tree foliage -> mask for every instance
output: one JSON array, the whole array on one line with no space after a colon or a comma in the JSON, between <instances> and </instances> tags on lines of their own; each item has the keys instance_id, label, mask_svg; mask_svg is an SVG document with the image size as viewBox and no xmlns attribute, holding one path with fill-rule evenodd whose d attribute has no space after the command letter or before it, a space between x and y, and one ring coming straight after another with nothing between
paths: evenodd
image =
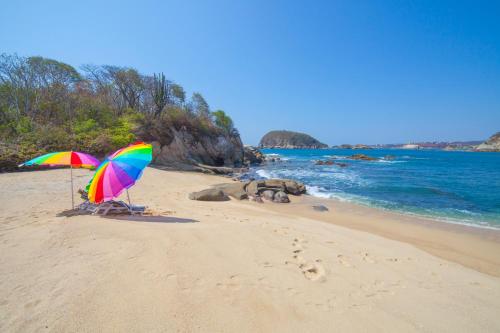
<instances>
[{"instance_id":1,"label":"tree foliage","mask_svg":"<svg viewBox=\"0 0 500 333\"><path fill-rule=\"evenodd\" d=\"M142 74L130 67L83 65L80 71L69 65L56 60L40 57L23 57L16 55L0 54L0 147L16 147L17 151L25 152L19 158L33 157L27 155L67 149L80 150L102 156L137 139L152 140L168 143L172 135L169 129L186 130L190 131L195 135L231 135L236 133L231 119L221 109L211 113L210 106L200 93L194 93L190 99L186 100L186 94L182 86L167 79L163 73L150 76Z\"/></svg>"}]
</instances>

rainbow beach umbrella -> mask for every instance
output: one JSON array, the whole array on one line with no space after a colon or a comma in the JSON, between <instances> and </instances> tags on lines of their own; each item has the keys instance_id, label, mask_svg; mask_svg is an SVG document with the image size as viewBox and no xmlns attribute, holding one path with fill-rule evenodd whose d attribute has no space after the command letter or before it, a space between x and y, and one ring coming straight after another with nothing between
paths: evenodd
<instances>
[{"instance_id":1,"label":"rainbow beach umbrella","mask_svg":"<svg viewBox=\"0 0 500 333\"><path fill-rule=\"evenodd\" d=\"M115 152L106 158L99 166L87 187L89 201L95 203L100 203L111 200L119 196L125 190L133 186L142 175L144 168L152 161L152 145L141 142L137 142Z\"/></svg>"},{"instance_id":2,"label":"rainbow beach umbrella","mask_svg":"<svg viewBox=\"0 0 500 333\"><path fill-rule=\"evenodd\" d=\"M61 152L49 153L35 158L24 163L19 165L20 167L25 166L39 165L54 166L70 166L71 172L71 183L72 205L73 210L74 208L73 187L72 168L81 168L94 169L101 163L98 159L91 155L85 153L79 152L67 151L65 152Z\"/></svg>"}]
</instances>

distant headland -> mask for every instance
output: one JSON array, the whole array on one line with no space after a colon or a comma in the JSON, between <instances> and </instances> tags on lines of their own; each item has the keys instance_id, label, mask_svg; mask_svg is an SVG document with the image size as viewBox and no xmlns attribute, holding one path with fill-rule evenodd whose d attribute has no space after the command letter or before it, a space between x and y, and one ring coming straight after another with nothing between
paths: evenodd
<instances>
[{"instance_id":1,"label":"distant headland","mask_svg":"<svg viewBox=\"0 0 500 333\"><path fill-rule=\"evenodd\" d=\"M280 148L295 149L306 148L313 149L328 148L327 144L322 143L308 134L297 132L282 130L274 130L276 131L271 131L264 135L260 141L259 146L261 148Z\"/></svg>"}]
</instances>

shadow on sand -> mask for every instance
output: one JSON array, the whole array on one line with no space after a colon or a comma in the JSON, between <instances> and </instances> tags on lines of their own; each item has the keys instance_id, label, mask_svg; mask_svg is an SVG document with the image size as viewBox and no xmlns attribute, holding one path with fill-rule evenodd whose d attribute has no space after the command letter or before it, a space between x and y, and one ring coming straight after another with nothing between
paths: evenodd
<instances>
[{"instance_id":1,"label":"shadow on sand","mask_svg":"<svg viewBox=\"0 0 500 333\"><path fill-rule=\"evenodd\" d=\"M138 216L140 215L135 216L131 215L125 216L114 216L108 215L110 216L101 216L101 218L128 221L140 222L159 223L194 223L199 222L198 220L182 218L163 216Z\"/></svg>"}]
</instances>

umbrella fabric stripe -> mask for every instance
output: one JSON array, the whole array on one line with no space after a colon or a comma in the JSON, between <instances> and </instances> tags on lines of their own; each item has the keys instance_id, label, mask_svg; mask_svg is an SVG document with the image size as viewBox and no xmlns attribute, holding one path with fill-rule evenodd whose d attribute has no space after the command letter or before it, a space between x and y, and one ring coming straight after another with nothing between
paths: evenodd
<instances>
[{"instance_id":1,"label":"umbrella fabric stripe","mask_svg":"<svg viewBox=\"0 0 500 333\"><path fill-rule=\"evenodd\" d=\"M106 164L98 167L94 176L88 186L89 201L99 203L110 200L119 196L124 190L129 188L135 184L138 179L142 176L143 170L152 160L152 145L140 142L118 150L109 156L103 164Z\"/></svg>"},{"instance_id":2,"label":"umbrella fabric stripe","mask_svg":"<svg viewBox=\"0 0 500 333\"><path fill-rule=\"evenodd\" d=\"M117 167L122 169L126 174L128 177L133 179L137 180L137 177L140 176L140 175L142 168L139 167L139 168L131 164L115 161L117 162L113 162Z\"/></svg>"},{"instance_id":3,"label":"umbrella fabric stripe","mask_svg":"<svg viewBox=\"0 0 500 333\"><path fill-rule=\"evenodd\" d=\"M78 168L80 167L93 169L99 165L99 160L94 157L90 155L78 152L67 152L58 152L46 154L33 159L23 164L28 166L33 165L44 165L59 166L70 165L73 167Z\"/></svg>"},{"instance_id":4,"label":"umbrella fabric stripe","mask_svg":"<svg viewBox=\"0 0 500 333\"><path fill-rule=\"evenodd\" d=\"M117 171L115 167L112 163L109 168L112 172L109 172L110 183L110 187L111 193L110 197L118 197L121 193L123 189L123 176L120 181L120 177L118 177L119 171L118 169Z\"/></svg>"},{"instance_id":5,"label":"umbrella fabric stripe","mask_svg":"<svg viewBox=\"0 0 500 333\"><path fill-rule=\"evenodd\" d=\"M49 153L35 158L24 163L24 165L31 166L29 165L34 165L49 164L44 162L51 158L52 158L61 154L63 154L59 152L54 152L56 153Z\"/></svg>"},{"instance_id":6,"label":"umbrella fabric stripe","mask_svg":"<svg viewBox=\"0 0 500 333\"><path fill-rule=\"evenodd\" d=\"M102 187L103 185L102 191L103 195L103 199L106 200L113 197L113 182L112 178L114 175L113 167L112 164L108 164L108 166L106 169L103 174L102 180Z\"/></svg>"},{"instance_id":7,"label":"umbrella fabric stripe","mask_svg":"<svg viewBox=\"0 0 500 333\"><path fill-rule=\"evenodd\" d=\"M122 192L126 189L130 188L135 183L134 179L130 178L124 171L118 168L113 164L108 169L113 169L113 173L109 175L112 177L116 177L116 181L113 182L113 188L112 192L105 196L104 200L111 200L114 198L119 197Z\"/></svg>"},{"instance_id":8,"label":"umbrella fabric stripe","mask_svg":"<svg viewBox=\"0 0 500 333\"><path fill-rule=\"evenodd\" d=\"M137 158L136 159L137 155L132 155L134 156L133 158L123 159L117 159L113 161L116 163L121 163L125 165L130 165L137 168L141 169L148 165L150 162L146 160Z\"/></svg>"},{"instance_id":9,"label":"umbrella fabric stripe","mask_svg":"<svg viewBox=\"0 0 500 333\"><path fill-rule=\"evenodd\" d=\"M99 186L99 180L102 180L102 175L106 169L109 164L109 161L105 161L104 163L99 166L89 184L88 191L88 196L90 201L93 202L99 202L99 197L102 197L102 188L100 191Z\"/></svg>"},{"instance_id":10,"label":"umbrella fabric stripe","mask_svg":"<svg viewBox=\"0 0 500 333\"><path fill-rule=\"evenodd\" d=\"M71 161L71 165L82 165L82 161L78 155L78 154L74 153L76 154L71 154L70 157Z\"/></svg>"},{"instance_id":11,"label":"umbrella fabric stripe","mask_svg":"<svg viewBox=\"0 0 500 333\"><path fill-rule=\"evenodd\" d=\"M99 177L97 180L96 185L96 190L95 201L98 202L102 202L103 200L104 195L103 192L103 177ZM106 170L109 166L109 164L106 166L107 167L102 169L102 174L104 174Z\"/></svg>"}]
</instances>

